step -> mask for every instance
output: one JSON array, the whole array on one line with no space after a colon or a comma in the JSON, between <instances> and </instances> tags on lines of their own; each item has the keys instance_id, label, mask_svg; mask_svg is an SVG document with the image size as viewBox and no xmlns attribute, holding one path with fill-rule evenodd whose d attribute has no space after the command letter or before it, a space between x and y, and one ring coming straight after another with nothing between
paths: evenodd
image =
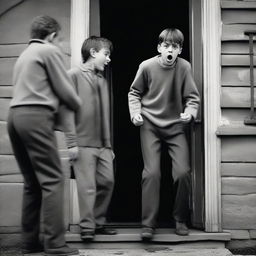
<instances>
[{"instance_id":1,"label":"step","mask_svg":"<svg viewBox=\"0 0 256 256\"><path fill-rule=\"evenodd\" d=\"M168 228L160 228L155 230L155 234L151 242L172 243L186 242L205 241L216 241L223 242L230 241L232 235L228 232L214 232L210 233L201 230L191 229L188 236L179 236L175 234L174 229ZM120 228L116 229L118 233L117 235L95 235L93 242L105 242L103 243L110 242L141 242L140 231L142 231L138 228ZM79 233L71 233L66 233L66 238L67 242L82 242L81 238Z\"/></svg>"}]
</instances>

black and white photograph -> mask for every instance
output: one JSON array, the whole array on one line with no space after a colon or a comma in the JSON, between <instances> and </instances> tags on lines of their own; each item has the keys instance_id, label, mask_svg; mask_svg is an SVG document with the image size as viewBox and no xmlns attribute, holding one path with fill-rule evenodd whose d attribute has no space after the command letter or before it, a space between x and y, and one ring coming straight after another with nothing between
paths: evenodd
<instances>
[{"instance_id":1,"label":"black and white photograph","mask_svg":"<svg viewBox=\"0 0 256 256\"><path fill-rule=\"evenodd\" d=\"M0 256L209 256L256 255L256 112L255 105L256 0L41 0L0 0Z\"/></svg>"}]
</instances>

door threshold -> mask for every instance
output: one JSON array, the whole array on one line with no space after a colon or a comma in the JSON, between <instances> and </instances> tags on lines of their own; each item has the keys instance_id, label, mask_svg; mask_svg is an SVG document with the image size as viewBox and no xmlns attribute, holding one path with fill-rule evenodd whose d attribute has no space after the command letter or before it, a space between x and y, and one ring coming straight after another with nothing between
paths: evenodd
<instances>
[{"instance_id":1,"label":"door threshold","mask_svg":"<svg viewBox=\"0 0 256 256\"><path fill-rule=\"evenodd\" d=\"M204 241L218 241L225 242L231 240L231 234L228 232L214 232L209 233L201 230L191 229L188 236L180 236L175 234L175 229L169 228L157 228L153 237L152 242L169 243L189 242ZM96 235L92 243L102 242L106 243L107 242L111 243L116 242L141 242L140 234L141 230L140 228L117 228L118 235ZM66 232L66 242L83 242L80 237L80 233L76 233Z\"/></svg>"}]
</instances>

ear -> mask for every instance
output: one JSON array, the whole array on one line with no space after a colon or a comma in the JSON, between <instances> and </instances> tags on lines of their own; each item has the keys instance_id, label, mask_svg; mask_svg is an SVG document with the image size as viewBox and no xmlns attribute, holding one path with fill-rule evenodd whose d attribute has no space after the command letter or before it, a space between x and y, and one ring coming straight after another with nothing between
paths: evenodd
<instances>
[{"instance_id":1,"label":"ear","mask_svg":"<svg viewBox=\"0 0 256 256\"><path fill-rule=\"evenodd\" d=\"M159 44L158 43L157 48L158 53L161 53L161 45Z\"/></svg>"},{"instance_id":2,"label":"ear","mask_svg":"<svg viewBox=\"0 0 256 256\"><path fill-rule=\"evenodd\" d=\"M91 47L90 52L91 57L93 57L94 59L96 52L96 51L93 47L92 49Z\"/></svg>"},{"instance_id":3,"label":"ear","mask_svg":"<svg viewBox=\"0 0 256 256\"><path fill-rule=\"evenodd\" d=\"M56 32L54 32L50 34L44 39L47 40L49 42L53 42L53 41L56 36Z\"/></svg>"},{"instance_id":4,"label":"ear","mask_svg":"<svg viewBox=\"0 0 256 256\"><path fill-rule=\"evenodd\" d=\"M182 49L181 47L178 54L181 54L182 53Z\"/></svg>"}]
</instances>

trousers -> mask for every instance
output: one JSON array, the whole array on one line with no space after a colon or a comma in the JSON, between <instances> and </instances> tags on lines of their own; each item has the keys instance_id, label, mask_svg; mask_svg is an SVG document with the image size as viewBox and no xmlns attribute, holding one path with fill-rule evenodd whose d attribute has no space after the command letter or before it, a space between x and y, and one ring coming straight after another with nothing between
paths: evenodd
<instances>
[{"instance_id":1,"label":"trousers","mask_svg":"<svg viewBox=\"0 0 256 256\"><path fill-rule=\"evenodd\" d=\"M109 148L80 147L79 148L79 156L78 160L74 164L74 168L77 186L80 217L80 229L90 229L94 230L97 226L99 227L104 225L106 220L106 216L109 204L111 200L114 184L114 178L113 163L112 150Z\"/></svg>"},{"instance_id":2,"label":"trousers","mask_svg":"<svg viewBox=\"0 0 256 256\"><path fill-rule=\"evenodd\" d=\"M42 214L43 231L44 239L44 249L61 247L65 245L65 240L64 236L65 232L63 207L64 197L64 175L61 168L61 164L54 131L54 113L50 108L38 106L21 106L10 108L8 118L8 131L13 151L24 180L22 211L21 223L22 229L22 239L23 245L29 247L39 242L40 226L40 214Z\"/></svg>"},{"instance_id":3,"label":"trousers","mask_svg":"<svg viewBox=\"0 0 256 256\"><path fill-rule=\"evenodd\" d=\"M189 214L190 175L190 167L189 150L183 124L174 124L167 128L162 128L156 127L144 118L144 124L140 128L141 147L144 164L144 168L142 174L142 226L149 227L156 227L156 221L159 208L160 194L161 166L160 168L161 150L161 143L165 142L167 146L169 156L171 157L172 163L172 174L174 182L177 188L177 191L175 197L173 211L174 220L183 222L188 220Z\"/></svg>"}]
</instances>

